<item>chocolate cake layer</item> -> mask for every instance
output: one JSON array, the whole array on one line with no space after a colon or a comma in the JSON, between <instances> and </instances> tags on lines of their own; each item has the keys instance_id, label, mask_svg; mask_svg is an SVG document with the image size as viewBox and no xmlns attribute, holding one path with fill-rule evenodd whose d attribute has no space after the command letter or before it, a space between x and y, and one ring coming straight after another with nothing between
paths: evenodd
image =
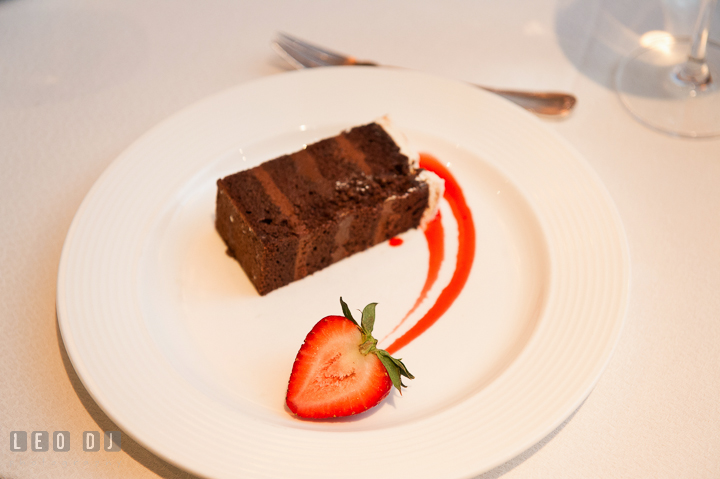
<instances>
[{"instance_id":1,"label":"chocolate cake layer","mask_svg":"<svg viewBox=\"0 0 720 479\"><path fill-rule=\"evenodd\" d=\"M268 161L256 167L220 179L217 183L216 228L228 247L228 253L237 259L260 294L264 295L275 289L311 274L348 256L366 249L418 225L429 203L430 189L428 183L418 178L419 171L381 125L373 123L354 128L337 136L309 145L303 150Z\"/></svg>"}]
</instances>

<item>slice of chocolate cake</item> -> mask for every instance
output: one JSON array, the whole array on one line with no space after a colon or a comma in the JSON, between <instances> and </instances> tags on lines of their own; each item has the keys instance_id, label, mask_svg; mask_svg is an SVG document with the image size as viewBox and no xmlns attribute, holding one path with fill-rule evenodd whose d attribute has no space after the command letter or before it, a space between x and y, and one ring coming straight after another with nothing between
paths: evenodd
<instances>
[{"instance_id":1,"label":"slice of chocolate cake","mask_svg":"<svg viewBox=\"0 0 720 479\"><path fill-rule=\"evenodd\" d=\"M217 180L216 228L228 247L228 253L237 259L260 294L264 295L275 289L311 274L344 258L427 222L435 216L443 188L442 180L432 173L419 168L416 156L407 154L396 141L399 137L385 117L377 122L353 128L338 135L312 144L297 152L268 161L254 168Z\"/></svg>"}]
</instances>

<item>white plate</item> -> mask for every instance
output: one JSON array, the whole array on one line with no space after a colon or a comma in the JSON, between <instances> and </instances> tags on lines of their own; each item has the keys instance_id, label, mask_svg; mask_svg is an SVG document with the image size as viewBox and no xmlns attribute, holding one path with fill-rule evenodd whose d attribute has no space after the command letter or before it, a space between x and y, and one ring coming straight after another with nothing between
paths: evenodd
<instances>
[{"instance_id":1,"label":"white plate","mask_svg":"<svg viewBox=\"0 0 720 479\"><path fill-rule=\"evenodd\" d=\"M365 476L370 466L374 477L454 478L474 476L516 456L551 432L579 406L599 378L621 333L628 296L629 254L620 220L605 189L577 153L533 116L496 97L463 84L408 71L353 67L304 71L269 77L234 88L186 109L141 137L107 169L85 198L68 233L59 269L57 307L62 336L75 369L94 399L123 430L158 455L183 468L209 477L289 477L328 478ZM213 226L215 183L217 178L389 113L415 146L447 162L461 185L473 213L477 234L475 263L465 289L450 310L422 336L398 352L415 376L402 396L394 392L379 408L355 418L323 423L296 420L284 408L284 393L294 357L309 329L324 315L340 313L340 295L356 310L373 301L379 302L376 333L383 338L409 309L421 290L427 266L427 245L420 231L407 232L400 248L381 245L261 298L257 295L236 262L229 257ZM454 267L455 227L447 204L443 204L448 250L437 288L407 324L417 320L447 281Z\"/></svg>"}]
</instances>

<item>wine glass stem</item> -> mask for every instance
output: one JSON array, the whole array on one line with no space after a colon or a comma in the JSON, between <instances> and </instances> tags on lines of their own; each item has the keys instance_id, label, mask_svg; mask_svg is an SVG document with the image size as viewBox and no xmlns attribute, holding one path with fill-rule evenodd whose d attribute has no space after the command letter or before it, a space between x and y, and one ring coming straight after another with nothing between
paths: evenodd
<instances>
[{"instance_id":1,"label":"wine glass stem","mask_svg":"<svg viewBox=\"0 0 720 479\"><path fill-rule=\"evenodd\" d=\"M705 60L709 33L709 27L713 10L718 0L702 0L698 18L692 40L692 45L690 53L687 60L679 66L675 73L676 78L679 82L688 86L701 88L710 84L712 80L708 66Z\"/></svg>"}]
</instances>

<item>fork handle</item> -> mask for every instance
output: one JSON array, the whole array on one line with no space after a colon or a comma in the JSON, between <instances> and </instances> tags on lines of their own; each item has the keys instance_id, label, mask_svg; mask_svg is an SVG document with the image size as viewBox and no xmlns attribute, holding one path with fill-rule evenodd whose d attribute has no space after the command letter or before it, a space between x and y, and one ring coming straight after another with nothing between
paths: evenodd
<instances>
[{"instance_id":1,"label":"fork handle","mask_svg":"<svg viewBox=\"0 0 720 479\"><path fill-rule=\"evenodd\" d=\"M577 100L575 96L571 94L556 92L537 92L497 89L474 84L473 85L479 88L496 94L510 101L535 114L551 116L564 116L568 114L576 104ZM360 66L380 66L376 63L367 61L359 61L351 56L346 63L347 65Z\"/></svg>"},{"instance_id":2,"label":"fork handle","mask_svg":"<svg viewBox=\"0 0 720 479\"><path fill-rule=\"evenodd\" d=\"M551 92L534 92L496 89L478 85L474 85L479 88L499 95L534 113L542 115L561 116L567 115L578 101L575 96L567 93Z\"/></svg>"}]
</instances>

